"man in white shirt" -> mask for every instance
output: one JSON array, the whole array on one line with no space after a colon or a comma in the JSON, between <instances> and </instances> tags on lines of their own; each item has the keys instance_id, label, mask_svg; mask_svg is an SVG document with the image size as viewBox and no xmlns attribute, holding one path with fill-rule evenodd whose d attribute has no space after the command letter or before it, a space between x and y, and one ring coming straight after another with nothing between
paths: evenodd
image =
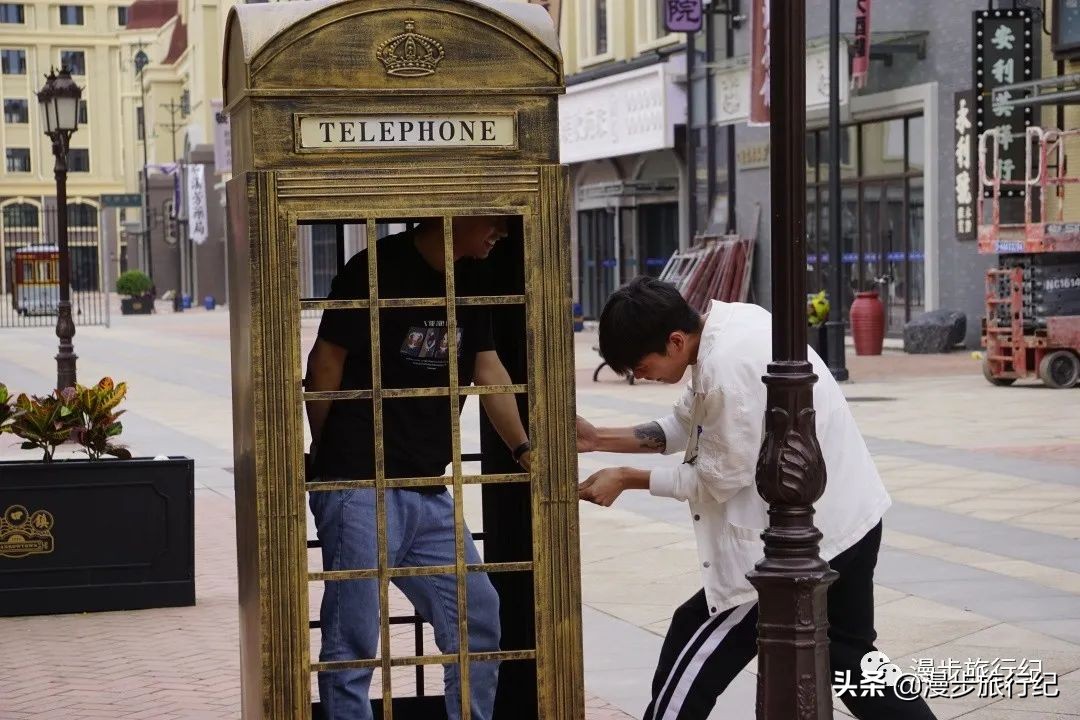
<instances>
[{"instance_id":1,"label":"man in white shirt","mask_svg":"<svg viewBox=\"0 0 1080 720\"><path fill-rule=\"evenodd\" d=\"M629 467L606 468L580 483L580 498L609 507L624 490L639 489L690 503L704 588L676 610L662 648L644 720L705 720L728 683L756 654L757 593L745 576L763 556L762 532L768 525L768 506L756 491L755 476L766 407L766 388L761 379L771 358L771 314L754 304L713 302L706 317L697 315L673 285L642 276L620 289L608 301L599 320L600 354L614 371L668 383L680 383L689 367L692 381L671 415L636 427L598 428L578 418L578 450L635 453L671 453L685 449L683 464L648 471ZM873 617L873 573L881 538L881 518L891 502L841 390L820 358L809 353L818 381L814 387L816 431L828 471L825 493L816 504L815 524L822 533L821 554L839 575L828 591L828 615L832 671L849 673L857 685L863 676L860 664L865 655L876 650ZM841 698L856 717L867 720L934 719L923 699L901 700L888 685L879 696Z\"/></svg>"}]
</instances>

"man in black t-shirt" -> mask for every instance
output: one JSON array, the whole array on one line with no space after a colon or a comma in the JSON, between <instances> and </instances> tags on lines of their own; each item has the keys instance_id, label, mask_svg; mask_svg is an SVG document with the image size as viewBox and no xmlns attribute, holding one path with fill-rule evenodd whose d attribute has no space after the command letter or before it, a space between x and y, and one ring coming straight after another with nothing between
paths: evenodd
<instances>
[{"instance_id":1,"label":"man in black t-shirt","mask_svg":"<svg viewBox=\"0 0 1080 720\"><path fill-rule=\"evenodd\" d=\"M449 345L446 307L413 306L379 309L378 357L381 389L449 387ZM451 407L446 395L382 400L382 448L386 478L440 477L452 460ZM385 491L388 567L455 565L453 503L444 485ZM312 480L375 478L376 443L372 400L308 402L308 413L313 439ZM377 568L378 551L374 489L310 492L310 501L322 547L324 570ZM367 310L325 310L316 342L308 357L307 391L372 389L370 316ZM443 229L439 220L428 220L412 230L377 242L378 298L443 298L446 290ZM321 662L374 658L379 638L379 590L375 580L327 581L321 609ZM494 349L490 313L485 306L460 306L456 313L457 381L462 386L512 384ZM481 262L507 231L506 218L494 216L453 218L455 295L484 295ZM439 651L451 655L458 651L456 579L449 575L392 578L423 618L433 625ZM319 673L320 700L326 717L332 720L367 720L372 717L368 691L372 670L352 669ZM470 652L499 651L498 596L485 573L467 574L468 638ZM495 429L527 471L532 458L513 395L483 395L480 400ZM476 662L470 665L472 718L491 719L498 663ZM353 257L334 280L329 299L368 299L368 250ZM460 717L460 689L457 665L447 665L444 674L447 713L451 719ZM482 562L466 528L466 563Z\"/></svg>"}]
</instances>

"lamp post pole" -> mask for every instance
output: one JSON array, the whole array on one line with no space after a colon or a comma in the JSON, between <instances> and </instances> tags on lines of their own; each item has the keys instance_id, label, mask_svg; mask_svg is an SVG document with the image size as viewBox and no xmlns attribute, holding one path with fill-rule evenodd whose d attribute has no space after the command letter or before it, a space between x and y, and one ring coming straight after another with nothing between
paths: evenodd
<instances>
[{"instance_id":1,"label":"lamp post pole","mask_svg":"<svg viewBox=\"0 0 1080 720\"><path fill-rule=\"evenodd\" d=\"M73 337L75 333L75 326L71 311L70 292L70 256L68 238L67 205L67 143L69 138L59 132L52 145L55 163L58 244L59 250L59 298L56 334L59 339L59 350L56 356L58 377L57 382L57 389L74 387L76 380L76 363L77 357L73 349Z\"/></svg>"},{"instance_id":2,"label":"lamp post pole","mask_svg":"<svg viewBox=\"0 0 1080 720\"><path fill-rule=\"evenodd\" d=\"M842 222L841 211L840 153L839 30L840 0L830 0L829 33L829 121L828 130L829 162L829 249L831 272L827 291L831 297L830 312L825 324L826 355L830 371L837 381L845 381L850 377L846 367L845 348L844 302L842 277L843 262L841 240Z\"/></svg>"},{"instance_id":3,"label":"lamp post pole","mask_svg":"<svg viewBox=\"0 0 1080 720\"><path fill-rule=\"evenodd\" d=\"M68 168L67 161L71 136L77 128L79 103L82 91L74 82L67 68L62 66L59 74L52 71L46 76L46 83L38 95L47 134L51 141L55 162L57 217L57 242L59 253L59 295L56 334L59 339L59 350L55 358L57 362L57 389L74 387L76 380L76 356L73 349L73 339L75 327L71 311L70 290L70 256L68 239L67 194L66 184Z\"/></svg>"},{"instance_id":4,"label":"lamp post pole","mask_svg":"<svg viewBox=\"0 0 1080 720\"><path fill-rule=\"evenodd\" d=\"M143 156L142 177L142 229L141 236L147 274L153 279L152 246L149 217L150 205L148 178L148 144L145 79L143 72L150 59L141 47L134 57L134 64L140 88L142 120L142 152Z\"/></svg>"},{"instance_id":5,"label":"lamp post pole","mask_svg":"<svg viewBox=\"0 0 1080 720\"><path fill-rule=\"evenodd\" d=\"M817 379L807 359L805 193L805 0L769 2L769 53L771 172L772 361L763 380L767 387L765 434L756 469L756 489L769 505L769 525L763 534L765 556L748 576L759 596L757 720L826 720L832 717L826 591L837 575L819 555L820 532L815 526L813 503L821 497L825 484L825 467L815 430L813 386Z\"/></svg>"}]
</instances>

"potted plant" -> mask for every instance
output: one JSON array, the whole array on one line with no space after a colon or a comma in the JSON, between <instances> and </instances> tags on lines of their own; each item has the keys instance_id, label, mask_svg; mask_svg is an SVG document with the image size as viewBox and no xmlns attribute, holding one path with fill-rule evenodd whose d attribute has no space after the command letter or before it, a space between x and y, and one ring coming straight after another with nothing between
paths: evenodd
<instances>
[{"instance_id":1,"label":"potted plant","mask_svg":"<svg viewBox=\"0 0 1080 720\"><path fill-rule=\"evenodd\" d=\"M33 459L0 461L0 615L61 613L194 605L194 553L193 460L186 458L132 458L128 449L117 442L123 429L118 406L125 397L127 386L105 378L91 387L78 386L42 396L20 395L13 401L5 386L0 383L0 438L10 434L20 439L20 448L42 453ZM57 448L72 442L87 458L56 459Z\"/></svg>"},{"instance_id":2,"label":"potted plant","mask_svg":"<svg viewBox=\"0 0 1080 720\"><path fill-rule=\"evenodd\" d=\"M151 291L153 287L153 283L150 277L141 271L137 270L128 270L120 275L116 282L116 289L117 293L124 296L121 302L121 311L123 315L138 314L151 314L154 309L154 295Z\"/></svg>"},{"instance_id":3,"label":"potted plant","mask_svg":"<svg viewBox=\"0 0 1080 720\"><path fill-rule=\"evenodd\" d=\"M828 319L830 311L830 303L827 297L826 291L822 290L813 295L808 295L807 302L808 336L808 345L815 350L822 359L827 363L828 346L825 325Z\"/></svg>"}]
</instances>

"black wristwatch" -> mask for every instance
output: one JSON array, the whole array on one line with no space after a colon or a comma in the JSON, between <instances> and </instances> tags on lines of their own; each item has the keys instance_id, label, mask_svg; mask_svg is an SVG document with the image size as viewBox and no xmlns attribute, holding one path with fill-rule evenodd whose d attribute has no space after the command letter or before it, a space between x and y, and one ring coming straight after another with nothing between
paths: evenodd
<instances>
[{"instance_id":1,"label":"black wristwatch","mask_svg":"<svg viewBox=\"0 0 1080 720\"><path fill-rule=\"evenodd\" d=\"M523 455L531 450L531 444L527 439L512 451L512 456L515 462L517 462L520 466L521 459Z\"/></svg>"}]
</instances>

